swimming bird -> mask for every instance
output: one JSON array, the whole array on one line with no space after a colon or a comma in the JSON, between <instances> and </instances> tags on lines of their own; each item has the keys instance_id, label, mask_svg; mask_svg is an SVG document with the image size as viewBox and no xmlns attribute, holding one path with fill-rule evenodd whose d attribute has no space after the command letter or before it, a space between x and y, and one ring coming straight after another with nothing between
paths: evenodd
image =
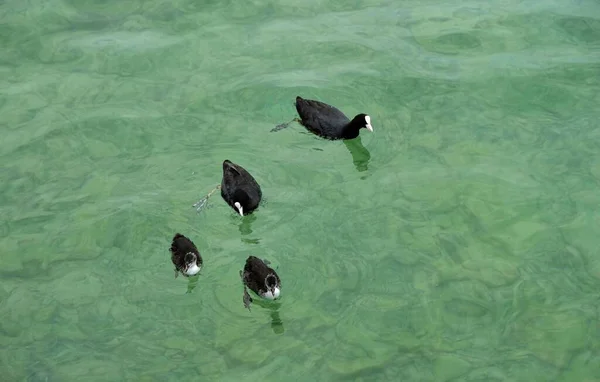
<instances>
[{"instance_id":1,"label":"swimming bird","mask_svg":"<svg viewBox=\"0 0 600 382\"><path fill-rule=\"evenodd\" d=\"M303 125L309 131L323 138L332 140L343 139L353 139L359 136L359 130L364 127L373 133L373 128L371 124L371 119L369 115L362 113L357 115L351 120L337 108L320 101L305 99L297 95L295 105L300 119L296 118L288 123L281 124L270 131L276 131L287 127L291 122L296 121Z\"/></svg>"},{"instance_id":2,"label":"swimming bird","mask_svg":"<svg viewBox=\"0 0 600 382\"><path fill-rule=\"evenodd\" d=\"M234 163L226 159L223 163L223 175L221 185L221 196L234 210L242 216L252 213L258 207L262 197L262 191L259 185L252 175L241 166Z\"/></svg>"},{"instance_id":3,"label":"swimming bird","mask_svg":"<svg viewBox=\"0 0 600 382\"><path fill-rule=\"evenodd\" d=\"M243 298L244 306L250 310L250 305L253 300L246 289L249 288L255 293L263 298L270 300L278 299L281 293L281 281L277 273L269 266L270 262L267 260L262 260L254 256L249 256L246 261L243 272L241 269L240 272L240 276L244 285L244 294Z\"/></svg>"},{"instance_id":4,"label":"swimming bird","mask_svg":"<svg viewBox=\"0 0 600 382\"><path fill-rule=\"evenodd\" d=\"M189 239L180 233L176 233L173 238L170 249L172 262L175 266L175 277L176 279L179 273L186 277L194 276L200 272L203 264L203 260L195 244Z\"/></svg>"}]
</instances>

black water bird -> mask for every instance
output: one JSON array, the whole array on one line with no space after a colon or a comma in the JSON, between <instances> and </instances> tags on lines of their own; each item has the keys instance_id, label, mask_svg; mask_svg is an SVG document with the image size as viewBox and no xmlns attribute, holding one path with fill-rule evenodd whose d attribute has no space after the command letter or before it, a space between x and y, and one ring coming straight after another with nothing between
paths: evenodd
<instances>
[{"instance_id":1,"label":"black water bird","mask_svg":"<svg viewBox=\"0 0 600 382\"><path fill-rule=\"evenodd\" d=\"M195 244L185 236L177 232L173 237L170 249L172 262L175 267L175 277L176 279L179 273L186 277L194 276L199 273L203 265L203 260Z\"/></svg>"},{"instance_id":2,"label":"black water bird","mask_svg":"<svg viewBox=\"0 0 600 382\"><path fill-rule=\"evenodd\" d=\"M278 131L288 126L291 122L296 121L303 125L309 131L323 138L332 140L343 139L353 139L359 136L359 132L361 128L365 128L373 133L373 128L371 124L371 119L369 115L362 113L357 115L351 120L343 113L335 107L319 101L306 99L297 95L295 103L296 109L300 118L296 118L288 123L281 124L270 131Z\"/></svg>"},{"instance_id":3,"label":"black water bird","mask_svg":"<svg viewBox=\"0 0 600 382\"><path fill-rule=\"evenodd\" d=\"M253 176L243 167L228 160L224 160L223 165L223 174L220 188L222 198L238 213L242 216L252 213L256 209L257 209L262 198L262 192L261 188Z\"/></svg>"},{"instance_id":4,"label":"black water bird","mask_svg":"<svg viewBox=\"0 0 600 382\"><path fill-rule=\"evenodd\" d=\"M246 261L243 271L240 269L240 276L244 285L244 293L243 298L244 306L249 309L252 301L253 301L246 288L248 288L261 297L270 300L275 300L279 298L281 293L281 281L276 271L269 266L270 262L267 260L262 260L254 256L249 256Z\"/></svg>"}]
</instances>

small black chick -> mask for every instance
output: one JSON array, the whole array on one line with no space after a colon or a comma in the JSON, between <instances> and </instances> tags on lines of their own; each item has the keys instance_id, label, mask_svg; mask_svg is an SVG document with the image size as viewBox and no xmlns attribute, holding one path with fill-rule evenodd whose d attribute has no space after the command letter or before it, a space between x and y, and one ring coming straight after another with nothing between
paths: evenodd
<instances>
[{"instance_id":1,"label":"small black chick","mask_svg":"<svg viewBox=\"0 0 600 382\"><path fill-rule=\"evenodd\" d=\"M250 309L250 304L252 300L247 290L249 288L258 295L266 299L275 300L279 298L281 291L281 281L275 270L268 266L270 262L266 260L262 260L254 256L249 256L246 261L243 272L241 269L240 272L240 276L244 285L244 292L243 301L246 308Z\"/></svg>"},{"instance_id":2,"label":"small black chick","mask_svg":"<svg viewBox=\"0 0 600 382\"><path fill-rule=\"evenodd\" d=\"M180 272L183 276L188 277L198 274L202 268L203 262L201 255L194 243L189 239L180 233L176 233L173 238L170 249L172 262L175 266L175 279Z\"/></svg>"}]
</instances>

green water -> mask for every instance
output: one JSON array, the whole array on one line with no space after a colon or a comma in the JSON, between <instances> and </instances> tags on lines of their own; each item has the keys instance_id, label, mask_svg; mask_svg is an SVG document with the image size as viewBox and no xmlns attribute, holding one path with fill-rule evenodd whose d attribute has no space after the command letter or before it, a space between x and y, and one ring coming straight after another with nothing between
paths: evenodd
<instances>
[{"instance_id":1,"label":"green water","mask_svg":"<svg viewBox=\"0 0 600 382\"><path fill-rule=\"evenodd\" d=\"M600 4L596 1L374 1L272 1L11 0L0 2L0 381L600 381ZM371 114L374 134L362 129L360 142L328 142L307 134L296 124L273 134L270 129L295 117L295 95L332 103L350 116L362 112ZM245 166L261 184L266 203L253 215L240 219L216 193L200 214L191 206L219 183L224 158ZM243 307L239 271L250 253L270 260L284 281L280 303L254 303L251 313ZM196 284L174 274L167 249L175 231L189 236L200 248L206 265Z\"/></svg>"}]
</instances>

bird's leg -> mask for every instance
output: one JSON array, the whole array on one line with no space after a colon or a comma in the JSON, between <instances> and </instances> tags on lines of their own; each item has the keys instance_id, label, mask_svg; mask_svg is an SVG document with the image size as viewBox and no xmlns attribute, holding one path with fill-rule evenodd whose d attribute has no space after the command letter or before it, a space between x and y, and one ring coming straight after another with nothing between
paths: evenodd
<instances>
[{"instance_id":1,"label":"bird's leg","mask_svg":"<svg viewBox=\"0 0 600 382\"><path fill-rule=\"evenodd\" d=\"M175 278L177 278L179 274L178 270L175 268Z\"/></svg>"},{"instance_id":2,"label":"bird's leg","mask_svg":"<svg viewBox=\"0 0 600 382\"><path fill-rule=\"evenodd\" d=\"M275 132L283 129L288 127L292 122L296 122L301 123L301 120L297 117L288 122L280 124L275 127L276 128L271 129L271 132Z\"/></svg>"},{"instance_id":3,"label":"bird's leg","mask_svg":"<svg viewBox=\"0 0 600 382\"><path fill-rule=\"evenodd\" d=\"M251 311L250 306L250 305L252 302L253 301L247 290L246 286L244 286L244 293L243 297L244 307Z\"/></svg>"},{"instance_id":4,"label":"bird's leg","mask_svg":"<svg viewBox=\"0 0 600 382\"><path fill-rule=\"evenodd\" d=\"M204 197L194 204L193 207L195 207L198 213L199 212L207 205L208 200L212 194L221 188L221 185L219 184Z\"/></svg>"},{"instance_id":5,"label":"bird's leg","mask_svg":"<svg viewBox=\"0 0 600 382\"><path fill-rule=\"evenodd\" d=\"M251 311L250 306L250 305L252 302L253 301L247 290L247 288L244 281L244 274L241 269L239 272L240 278L241 278L244 285L244 290L243 299L244 307Z\"/></svg>"}]
</instances>

